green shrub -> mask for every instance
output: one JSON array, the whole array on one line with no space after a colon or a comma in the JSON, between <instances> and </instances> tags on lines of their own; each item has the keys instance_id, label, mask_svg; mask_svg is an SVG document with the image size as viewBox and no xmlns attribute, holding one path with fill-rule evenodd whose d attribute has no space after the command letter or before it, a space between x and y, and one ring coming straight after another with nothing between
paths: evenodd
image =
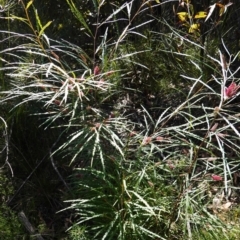
<instances>
[{"instance_id":1,"label":"green shrub","mask_svg":"<svg viewBox=\"0 0 240 240\"><path fill-rule=\"evenodd\" d=\"M0 238L3 239L9 240L16 239L24 239L24 231L19 221L16 213L8 206L7 202L13 193L14 192L13 188L7 178L3 173L0 173L0 193L1 197L0 216Z\"/></svg>"}]
</instances>

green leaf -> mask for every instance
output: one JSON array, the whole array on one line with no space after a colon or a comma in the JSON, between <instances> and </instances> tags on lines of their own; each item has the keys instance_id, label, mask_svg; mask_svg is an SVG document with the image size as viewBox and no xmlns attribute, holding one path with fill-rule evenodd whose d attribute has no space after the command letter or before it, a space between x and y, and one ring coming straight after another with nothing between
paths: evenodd
<instances>
[{"instance_id":1,"label":"green leaf","mask_svg":"<svg viewBox=\"0 0 240 240\"><path fill-rule=\"evenodd\" d=\"M50 21L42 27L40 32L39 33L38 37L40 37L43 33L45 29L49 26L51 26L49 25L53 22L51 21Z\"/></svg>"},{"instance_id":2,"label":"green leaf","mask_svg":"<svg viewBox=\"0 0 240 240\"><path fill-rule=\"evenodd\" d=\"M92 0L95 10L96 12L98 9L98 4L96 0Z\"/></svg>"},{"instance_id":3,"label":"green leaf","mask_svg":"<svg viewBox=\"0 0 240 240\"><path fill-rule=\"evenodd\" d=\"M84 27L91 35L92 37L93 35L84 18L82 14L76 7L72 0L66 0L72 12L79 21Z\"/></svg>"},{"instance_id":4,"label":"green leaf","mask_svg":"<svg viewBox=\"0 0 240 240\"><path fill-rule=\"evenodd\" d=\"M43 28L37 11L35 8L35 13L36 21L38 25L40 28L41 30Z\"/></svg>"}]
</instances>

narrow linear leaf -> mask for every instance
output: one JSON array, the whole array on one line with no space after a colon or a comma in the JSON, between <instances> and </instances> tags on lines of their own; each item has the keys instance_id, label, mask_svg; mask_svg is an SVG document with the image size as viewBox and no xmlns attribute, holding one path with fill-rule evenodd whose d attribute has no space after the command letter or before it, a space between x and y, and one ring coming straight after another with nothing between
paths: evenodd
<instances>
[{"instance_id":1,"label":"narrow linear leaf","mask_svg":"<svg viewBox=\"0 0 240 240\"><path fill-rule=\"evenodd\" d=\"M210 6L209 7L210 10L209 11L207 16L205 20L205 22L210 18L216 6L216 3Z\"/></svg>"},{"instance_id":2,"label":"narrow linear leaf","mask_svg":"<svg viewBox=\"0 0 240 240\"><path fill-rule=\"evenodd\" d=\"M43 28L38 14L37 9L35 9L35 13L36 21L38 25L40 28L41 30Z\"/></svg>"},{"instance_id":3,"label":"narrow linear leaf","mask_svg":"<svg viewBox=\"0 0 240 240\"><path fill-rule=\"evenodd\" d=\"M67 0L67 2L72 12L75 16L80 22L84 27L91 35L92 37L93 35L92 33L82 14L76 7L72 0Z\"/></svg>"},{"instance_id":4,"label":"narrow linear leaf","mask_svg":"<svg viewBox=\"0 0 240 240\"><path fill-rule=\"evenodd\" d=\"M14 15L11 15L11 17L5 17L5 19L16 20L18 20L26 23L27 25L28 23L28 22L26 18L19 17Z\"/></svg>"},{"instance_id":5,"label":"narrow linear leaf","mask_svg":"<svg viewBox=\"0 0 240 240\"><path fill-rule=\"evenodd\" d=\"M92 0L96 13L98 9L98 4L96 0Z\"/></svg>"},{"instance_id":6,"label":"narrow linear leaf","mask_svg":"<svg viewBox=\"0 0 240 240\"><path fill-rule=\"evenodd\" d=\"M51 26L49 25L53 22L51 21L48 22L48 23L44 25L39 33L38 37L39 37L43 34L45 29L49 26Z\"/></svg>"},{"instance_id":7,"label":"narrow linear leaf","mask_svg":"<svg viewBox=\"0 0 240 240\"><path fill-rule=\"evenodd\" d=\"M31 5L32 5L33 1L34 0L30 0L32 1L29 1L26 7L27 10Z\"/></svg>"}]
</instances>

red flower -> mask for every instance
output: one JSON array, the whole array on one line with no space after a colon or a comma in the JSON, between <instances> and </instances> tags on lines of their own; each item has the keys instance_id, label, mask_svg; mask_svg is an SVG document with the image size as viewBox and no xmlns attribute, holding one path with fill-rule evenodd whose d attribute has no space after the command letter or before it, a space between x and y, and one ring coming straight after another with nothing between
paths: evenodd
<instances>
[{"instance_id":1,"label":"red flower","mask_svg":"<svg viewBox=\"0 0 240 240\"><path fill-rule=\"evenodd\" d=\"M211 176L214 181L222 181L223 179L221 176L217 175L213 175Z\"/></svg>"},{"instance_id":2,"label":"red flower","mask_svg":"<svg viewBox=\"0 0 240 240\"><path fill-rule=\"evenodd\" d=\"M229 86L225 88L224 94L224 98L227 99L232 97L236 95L240 87L239 85L238 85L234 82L232 82Z\"/></svg>"}]
</instances>

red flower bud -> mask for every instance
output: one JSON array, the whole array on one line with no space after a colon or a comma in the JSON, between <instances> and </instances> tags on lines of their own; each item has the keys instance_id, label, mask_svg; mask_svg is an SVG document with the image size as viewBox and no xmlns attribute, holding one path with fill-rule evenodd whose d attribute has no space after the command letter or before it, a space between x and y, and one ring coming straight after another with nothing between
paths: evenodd
<instances>
[{"instance_id":1,"label":"red flower bud","mask_svg":"<svg viewBox=\"0 0 240 240\"><path fill-rule=\"evenodd\" d=\"M152 138L150 137L144 137L142 144L142 145L146 145L150 143L152 140Z\"/></svg>"},{"instance_id":2,"label":"red flower bud","mask_svg":"<svg viewBox=\"0 0 240 240\"><path fill-rule=\"evenodd\" d=\"M98 67L100 66L95 66L94 71L94 75L99 75L101 72L100 68Z\"/></svg>"},{"instance_id":3,"label":"red flower bud","mask_svg":"<svg viewBox=\"0 0 240 240\"><path fill-rule=\"evenodd\" d=\"M222 181L223 179L221 176L217 175L212 174L214 175L211 176L214 181Z\"/></svg>"},{"instance_id":4,"label":"red flower bud","mask_svg":"<svg viewBox=\"0 0 240 240\"><path fill-rule=\"evenodd\" d=\"M238 85L234 82L232 82L229 86L225 88L224 94L224 98L227 99L232 97L236 95L240 87L239 85Z\"/></svg>"}]
</instances>

